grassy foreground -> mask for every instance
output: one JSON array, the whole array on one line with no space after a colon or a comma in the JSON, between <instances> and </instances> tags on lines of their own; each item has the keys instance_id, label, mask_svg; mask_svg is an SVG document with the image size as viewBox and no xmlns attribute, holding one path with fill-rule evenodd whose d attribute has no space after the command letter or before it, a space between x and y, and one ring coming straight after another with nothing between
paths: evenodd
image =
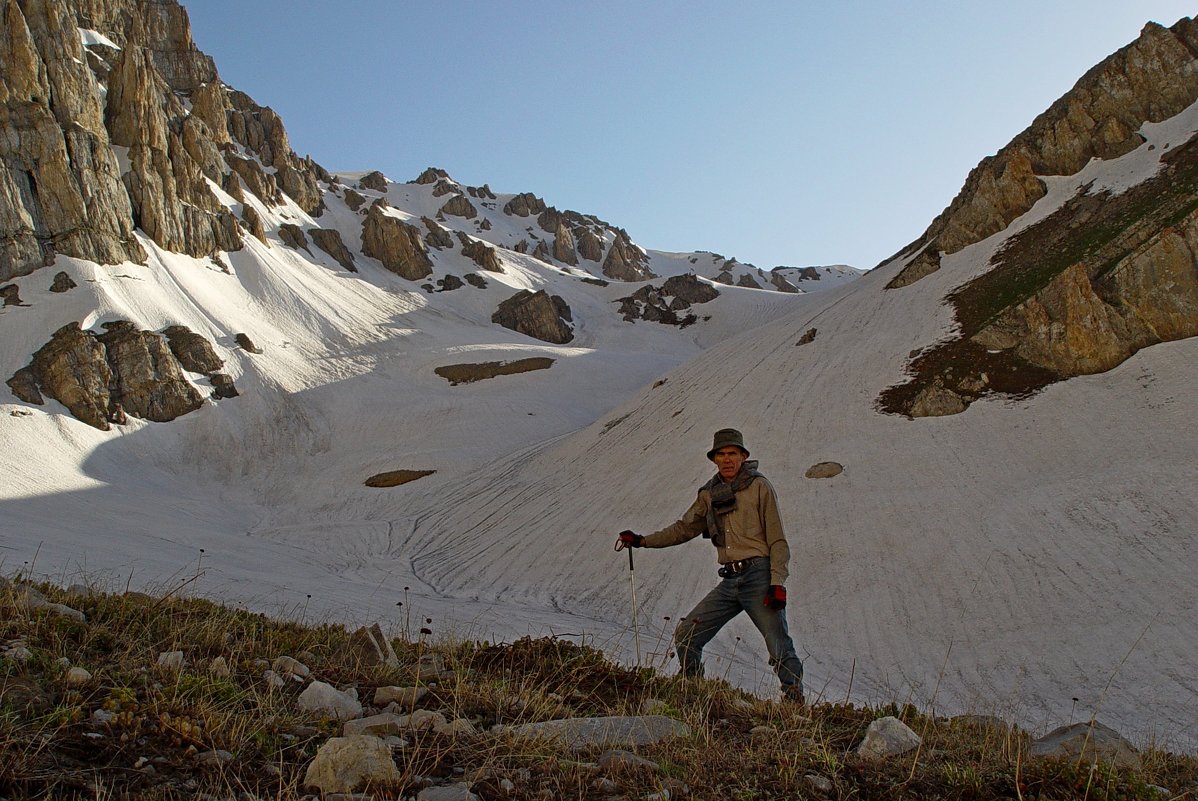
<instances>
[{"instance_id":1,"label":"grassy foreground","mask_svg":"<svg viewBox=\"0 0 1198 801\"><path fill-rule=\"evenodd\" d=\"M311 668L313 677L339 687L353 686L367 705L378 686L415 686L420 658L436 652L446 669L417 706L471 721L478 731L456 735L414 732L392 747L400 781L343 798L411 799L430 785L465 781L480 799L717 799L724 801L785 798L876 799L1124 799L1198 798L1198 758L1146 751L1139 771L1067 760L1029 759L1027 734L1015 730L928 717L912 707L875 709L828 703L805 708L750 696L717 680L689 681L614 665L595 649L560 639L524 639L513 643L392 641L402 667L369 666L354 654L349 631L338 625L304 626L203 601L138 594L70 593L50 585L36 585L46 599L85 613L85 621L22 603L22 584L0 585L0 799L291 799L320 797L303 786L305 772L321 743L341 734L341 724L299 709L295 700L307 682L291 681L273 689L263 676L278 656L293 656ZM638 750L655 765L598 769L596 750L573 753L553 744L489 731L492 726L572 717L639 714L648 709L686 721L694 734ZM895 714L924 738L918 750L885 760L866 761L853 753L873 719ZM184 651L182 668L159 667L161 652ZM211 668L218 656L231 668L227 675Z\"/></svg>"}]
</instances>

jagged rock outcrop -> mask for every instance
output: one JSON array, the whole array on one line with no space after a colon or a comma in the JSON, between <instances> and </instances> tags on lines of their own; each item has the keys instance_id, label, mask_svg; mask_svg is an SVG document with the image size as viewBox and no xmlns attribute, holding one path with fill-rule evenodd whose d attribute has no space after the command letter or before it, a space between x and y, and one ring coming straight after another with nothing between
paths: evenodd
<instances>
[{"instance_id":1,"label":"jagged rock outcrop","mask_svg":"<svg viewBox=\"0 0 1198 801\"><path fill-rule=\"evenodd\" d=\"M494 200L498 198L496 196L487 184L484 184L480 187L467 186L466 188L468 193L474 198L482 200Z\"/></svg>"},{"instance_id":2,"label":"jagged rock outcrop","mask_svg":"<svg viewBox=\"0 0 1198 801\"><path fill-rule=\"evenodd\" d=\"M503 272L503 268L495 248L489 246L481 240L471 240L467 237L463 237L464 241L461 252L481 268L491 272Z\"/></svg>"},{"instance_id":3,"label":"jagged rock outcrop","mask_svg":"<svg viewBox=\"0 0 1198 801\"><path fill-rule=\"evenodd\" d=\"M293 223L284 223L279 226L278 231L280 238L285 245L297 250L301 249L310 252L307 245L307 239L303 230L297 225Z\"/></svg>"},{"instance_id":4,"label":"jagged rock outcrop","mask_svg":"<svg viewBox=\"0 0 1198 801\"><path fill-rule=\"evenodd\" d=\"M441 197L445 195L458 192L458 186L453 182L444 178L437 181L432 192L433 197Z\"/></svg>"},{"instance_id":5,"label":"jagged rock outcrop","mask_svg":"<svg viewBox=\"0 0 1198 801\"><path fill-rule=\"evenodd\" d=\"M770 285L778 291L786 293L799 293L802 291L792 283L782 274L775 271L771 271L770 276Z\"/></svg>"},{"instance_id":6,"label":"jagged rock outcrop","mask_svg":"<svg viewBox=\"0 0 1198 801\"><path fill-rule=\"evenodd\" d=\"M478 215L477 209L463 194L456 194L439 209L440 213L446 215L455 216L472 219Z\"/></svg>"},{"instance_id":7,"label":"jagged rock outcrop","mask_svg":"<svg viewBox=\"0 0 1198 801\"><path fill-rule=\"evenodd\" d=\"M512 197L503 207L503 212L509 215L525 217L535 214L540 214L546 210L546 205L543 200L531 193L521 193Z\"/></svg>"},{"instance_id":8,"label":"jagged rock outcrop","mask_svg":"<svg viewBox=\"0 0 1198 801\"><path fill-rule=\"evenodd\" d=\"M312 239L313 243L323 251L331 256L346 270L352 272L357 272L354 256L345 244L339 231L333 229L313 228L308 232Z\"/></svg>"},{"instance_id":9,"label":"jagged rock outcrop","mask_svg":"<svg viewBox=\"0 0 1198 801\"><path fill-rule=\"evenodd\" d=\"M264 224L259 214L253 206L245 205L242 209L242 220L244 228L256 238L265 244L267 244L265 229Z\"/></svg>"},{"instance_id":10,"label":"jagged rock outcrop","mask_svg":"<svg viewBox=\"0 0 1198 801\"><path fill-rule=\"evenodd\" d=\"M440 180L448 180L449 176L448 172L442 169L433 167L427 167L414 181L414 183L424 185L436 184Z\"/></svg>"},{"instance_id":11,"label":"jagged rock outcrop","mask_svg":"<svg viewBox=\"0 0 1198 801\"><path fill-rule=\"evenodd\" d=\"M558 296L551 296L543 290L535 292L522 290L501 303L492 317L492 321L504 327L540 340L556 344L565 344L573 340L573 333L567 322L572 319L571 311L565 301Z\"/></svg>"},{"instance_id":12,"label":"jagged rock outcrop","mask_svg":"<svg viewBox=\"0 0 1198 801\"><path fill-rule=\"evenodd\" d=\"M545 262L550 262L550 253L548 245L544 240L539 240L532 254L533 257Z\"/></svg>"},{"instance_id":13,"label":"jagged rock outcrop","mask_svg":"<svg viewBox=\"0 0 1198 801\"><path fill-rule=\"evenodd\" d=\"M1198 159L1198 137L1194 137L1162 156L1163 168L1155 177L1119 194L1088 194L1086 188L1054 213L1011 238L994 258L991 269L950 295L961 336L918 353L911 363L912 380L883 392L880 408L914 417L959 413L980 396L994 392L1020 396L1063 378L1109 370L1145 346L1198 335Z\"/></svg>"},{"instance_id":14,"label":"jagged rock outcrop","mask_svg":"<svg viewBox=\"0 0 1198 801\"><path fill-rule=\"evenodd\" d=\"M183 376L183 368L164 336L148 331L140 331L130 321L104 323L104 333L98 335L82 329L78 323L70 323L56 331L49 342L35 353L30 365L20 370L8 383L18 397L29 403L42 404L44 396L59 400L77 419L102 430L108 430L112 422L120 423L126 413L156 422L165 422L199 408L204 399ZM196 357L210 365L209 356L220 366L214 354L198 354L193 344L180 344L189 359Z\"/></svg>"},{"instance_id":15,"label":"jagged rock outcrop","mask_svg":"<svg viewBox=\"0 0 1198 801\"><path fill-rule=\"evenodd\" d=\"M1145 122L1158 122L1177 114L1198 99L1198 23L1185 18L1169 29L1153 22L1145 26L1139 38L1087 72L1078 83L997 154L982 161L969 175L961 192L917 241L903 251L909 254L925 248L931 255L953 253L1004 229L1046 194L1038 175L1073 175L1092 158L1106 159L1120 156L1139 146L1142 140L1138 131ZM915 268L926 274L933 265L925 260ZM904 286L913 282L910 277L890 286Z\"/></svg>"},{"instance_id":16,"label":"jagged rock outcrop","mask_svg":"<svg viewBox=\"0 0 1198 801\"><path fill-rule=\"evenodd\" d=\"M47 0L22 6L14 0L5 0L0 21L0 61L5 75L0 83L0 281L27 274L52 261L56 252L105 264L145 260L145 253L134 237L132 211L104 125L104 113L99 87L86 61L74 17L62 0Z\"/></svg>"},{"instance_id":17,"label":"jagged rock outcrop","mask_svg":"<svg viewBox=\"0 0 1198 801\"><path fill-rule=\"evenodd\" d=\"M275 170L274 174L278 187L306 212L314 217L319 217L324 211L323 196L317 181L331 182L332 176L311 159L298 157L292 150L282 121L272 109L257 104L245 93L230 89L227 93L227 127L231 138L257 155L262 164Z\"/></svg>"},{"instance_id":18,"label":"jagged rock outcrop","mask_svg":"<svg viewBox=\"0 0 1198 801\"><path fill-rule=\"evenodd\" d=\"M421 217L422 222L429 231L425 238L428 245L440 249L452 248L454 246L453 239L449 232L433 220L427 217Z\"/></svg>"},{"instance_id":19,"label":"jagged rock outcrop","mask_svg":"<svg viewBox=\"0 0 1198 801\"><path fill-rule=\"evenodd\" d=\"M266 173L261 164L256 160L242 157L227 152L224 159L234 174L244 181L248 190L261 200L267 205L274 206L282 204L283 198L274 176Z\"/></svg>"},{"instance_id":20,"label":"jagged rock outcrop","mask_svg":"<svg viewBox=\"0 0 1198 801\"><path fill-rule=\"evenodd\" d=\"M554 237L553 256L558 261L572 266L577 265L578 260L575 248L575 241L572 233L564 221L559 221Z\"/></svg>"},{"instance_id":21,"label":"jagged rock outcrop","mask_svg":"<svg viewBox=\"0 0 1198 801\"><path fill-rule=\"evenodd\" d=\"M163 334L166 338L170 349L182 368L190 372L210 375L220 370L224 363L216 353L212 343L204 337L181 325L175 325L164 329Z\"/></svg>"},{"instance_id":22,"label":"jagged rock outcrop","mask_svg":"<svg viewBox=\"0 0 1198 801\"><path fill-rule=\"evenodd\" d=\"M758 289L762 288L756 279L750 274L746 272L741 274L736 283L737 286L748 288Z\"/></svg>"},{"instance_id":23,"label":"jagged rock outcrop","mask_svg":"<svg viewBox=\"0 0 1198 801\"><path fill-rule=\"evenodd\" d=\"M433 266L420 232L416 227L385 213L386 202L375 201L370 208L363 223L362 244L363 254L377 259L389 270L409 280L419 280L431 274Z\"/></svg>"},{"instance_id":24,"label":"jagged rock outcrop","mask_svg":"<svg viewBox=\"0 0 1198 801\"><path fill-rule=\"evenodd\" d=\"M639 281L651 279L655 277L648 267L648 255L634 244L624 231L618 230L614 241L602 266L603 275L613 279L624 281Z\"/></svg>"},{"instance_id":25,"label":"jagged rock outcrop","mask_svg":"<svg viewBox=\"0 0 1198 801\"><path fill-rule=\"evenodd\" d=\"M685 327L697 321L697 316L693 313L679 316L678 312L688 309L694 304L707 302L719 296L718 290L690 274L670 277L659 288L651 285L643 286L630 296L619 299L619 313L626 322L641 320Z\"/></svg>"},{"instance_id":26,"label":"jagged rock outcrop","mask_svg":"<svg viewBox=\"0 0 1198 801\"><path fill-rule=\"evenodd\" d=\"M344 193L344 201L350 210L357 212L366 201L366 197L351 189L346 189Z\"/></svg>"},{"instance_id":27,"label":"jagged rock outcrop","mask_svg":"<svg viewBox=\"0 0 1198 801\"><path fill-rule=\"evenodd\" d=\"M604 241L589 228L583 230L577 238L577 247L578 253L581 257L590 261L597 262L603 257Z\"/></svg>"},{"instance_id":28,"label":"jagged rock outcrop","mask_svg":"<svg viewBox=\"0 0 1198 801\"><path fill-rule=\"evenodd\" d=\"M52 284L49 288L49 291L55 293L63 293L68 291L77 287L76 282L64 271L57 272L53 279Z\"/></svg>"},{"instance_id":29,"label":"jagged rock outcrop","mask_svg":"<svg viewBox=\"0 0 1198 801\"><path fill-rule=\"evenodd\" d=\"M23 305L19 293L19 286L15 284L0 286L0 297L3 307Z\"/></svg>"},{"instance_id":30,"label":"jagged rock outcrop","mask_svg":"<svg viewBox=\"0 0 1198 801\"><path fill-rule=\"evenodd\" d=\"M379 171L373 171L361 177L358 184L360 188L383 192L387 191L387 180L385 175Z\"/></svg>"}]
</instances>

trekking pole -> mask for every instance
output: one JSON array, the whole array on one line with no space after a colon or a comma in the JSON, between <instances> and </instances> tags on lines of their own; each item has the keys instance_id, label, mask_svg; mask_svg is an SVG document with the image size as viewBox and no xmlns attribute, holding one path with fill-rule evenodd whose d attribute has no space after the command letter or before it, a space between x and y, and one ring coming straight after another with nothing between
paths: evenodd
<instances>
[{"instance_id":1,"label":"trekking pole","mask_svg":"<svg viewBox=\"0 0 1198 801\"><path fill-rule=\"evenodd\" d=\"M639 639L638 608L636 594L636 587L634 575L634 565L632 547L627 547L629 566L632 612L632 619L636 657L636 666L639 668L641 661L641 652ZM625 548L624 543L618 540L615 547L616 552Z\"/></svg>"}]
</instances>

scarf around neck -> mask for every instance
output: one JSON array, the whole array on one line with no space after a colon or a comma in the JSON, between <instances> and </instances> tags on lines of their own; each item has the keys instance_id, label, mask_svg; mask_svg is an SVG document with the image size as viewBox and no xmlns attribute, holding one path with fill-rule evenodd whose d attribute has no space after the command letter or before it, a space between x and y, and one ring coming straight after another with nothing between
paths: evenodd
<instances>
[{"instance_id":1,"label":"scarf around neck","mask_svg":"<svg viewBox=\"0 0 1198 801\"><path fill-rule=\"evenodd\" d=\"M711 501L708 507L706 518L706 529L702 535L711 540L716 547L723 547L725 543L724 529L720 524L719 518L732 512L736 507L736 494L751 485L753 481L762 475L757 471L758 461L745 461L737 474L730 483L724 481L719 472L701 488L710 491Z\"/></svg>"}]
</instances>

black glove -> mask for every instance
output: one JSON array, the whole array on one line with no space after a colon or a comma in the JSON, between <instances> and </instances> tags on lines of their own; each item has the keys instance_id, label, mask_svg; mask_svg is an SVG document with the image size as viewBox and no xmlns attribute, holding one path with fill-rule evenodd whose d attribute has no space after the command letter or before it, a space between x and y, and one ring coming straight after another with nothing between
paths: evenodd
<instances>
[{"instance_id":1,"label":"black glove","mask_svg":"<svg viewBox=\"0 0 1198 801\"><path fill-rule=\"evenodd\" d=\"M787 596L785 588L780 585L770 585L764 598L763 605L774 610L780 610L785 608Z\"/></svg>"},{"instance_id":2,"label":"black glove","mask_svg":"<svg viewBox=\"0 0 1198 801\"><path fill-rule=\"evenodd\" d=\"M630 530L626 530L619 533L617 544L617 550L621 550L624 548L629 548L642 547L644 538Z\"/></svg>"}]
</instances>

